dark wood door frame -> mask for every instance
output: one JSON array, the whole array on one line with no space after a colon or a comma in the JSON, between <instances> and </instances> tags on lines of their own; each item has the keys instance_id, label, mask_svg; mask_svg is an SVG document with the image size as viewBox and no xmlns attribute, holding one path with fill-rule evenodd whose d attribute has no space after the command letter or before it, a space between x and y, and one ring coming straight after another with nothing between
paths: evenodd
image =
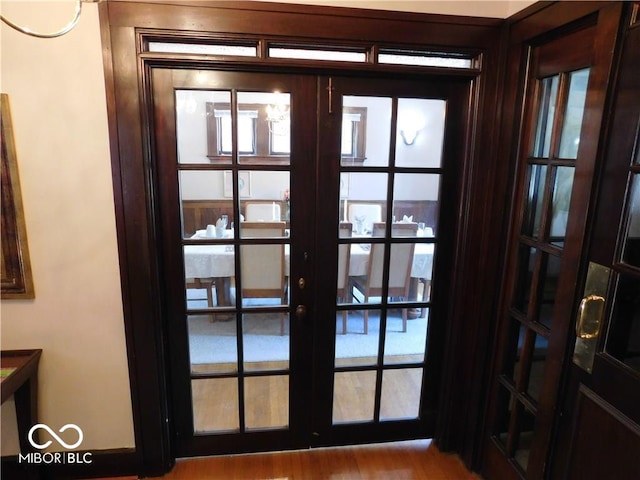
<instances>
[{"instance_id":1,"label":"dark wood door frame","mask_svg":"<svg viewBox=\"0 0 640 480\"><path fill-rule=\"evenodd\" d=\"M488 345L484 332L490 331L494 291L484 287L495 283L500 257L499 243L502 217L499 213L506 188L507 163L498 156L497 111L500 100L502 20L330 8L241 2L140 2L110 1L99 5L103 41L115 206L136 447L140 475L156 475L168 471L175 458L172 443L173 434L167 385L171 380L166 356L168 341L158 248L159 219L156 210L158 182L151 164L151 112L148 85L149 66L160 65L259 71L267 66L271 71L388 76L399 73L416 79L428 75L447 75L470 80L467 131L473 133L465 140L465 169L460 180L462 186L454 250L454 266L450 282L449 319L443 371L442 410L435 436L441 448L462 452L468 464L474 451L477 420L481 418L483 397L482 376L487 360L482 355ZM372 64L354 65L268 59L231 59L157 54L141 51L146 38L159 37L198 41L226 38L238 40L264 38L304 42L336 43L377 49L380 45L398 48L439 48L448 51L472 52L480 62L469 71L434 68L396 67ZM339 31L341 40L333 38Z\"/></svg>"}]
</instances>

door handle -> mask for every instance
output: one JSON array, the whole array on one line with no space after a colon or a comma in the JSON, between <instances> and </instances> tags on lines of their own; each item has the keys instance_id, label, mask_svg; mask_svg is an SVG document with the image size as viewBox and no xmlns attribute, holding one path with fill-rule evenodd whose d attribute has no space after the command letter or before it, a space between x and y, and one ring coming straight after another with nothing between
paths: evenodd
<instances>
[{"instance_id":1,"label":"door handle","mask_svg":"<svg viewBox=\"0 0 640 480\"><path fill-rule=\"evenodd\" d=\"M302 305L298 305L296 308L296 317L299 319L303 319L306 315L307 311L306 306Z\"/></svg>"},{"instance_id":2,"label":"door handle","mask_svg":"<svg viewBox=\"0 0 640 480\"><path fill-rule=\"evenodd\" d=\"M576 327L576 335L582 339L593 339L598 338L601 329L602 317L604 312L605 298L602 296L593 294L585 297L581 300L578 313L578 317Z\"/></svg>"}]
</instances>

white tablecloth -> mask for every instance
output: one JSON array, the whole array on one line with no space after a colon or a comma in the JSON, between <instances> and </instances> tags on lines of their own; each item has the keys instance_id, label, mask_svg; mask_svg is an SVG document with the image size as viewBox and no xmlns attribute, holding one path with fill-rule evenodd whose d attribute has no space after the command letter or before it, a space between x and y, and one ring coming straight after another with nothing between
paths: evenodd
<instances>
[{"instance_id":1,"label":"white tablecloth","mask_svg":"<svg viewBox=\"0 0 640 480\"><path fill-rule=\"evenodd\" d=\"M233 245L188 245L184 247L185 273L186 278L231 277L235 275L234 256ZM411 277L431 279L433 259L434 245L417 243L415 249L411 274ZM365 275L370 252L359 244L352 244L349 271L349 275L354 276ZM285 250L286 271L289 272L289 246L287 243Z\"/></svg>"}]
</instances>

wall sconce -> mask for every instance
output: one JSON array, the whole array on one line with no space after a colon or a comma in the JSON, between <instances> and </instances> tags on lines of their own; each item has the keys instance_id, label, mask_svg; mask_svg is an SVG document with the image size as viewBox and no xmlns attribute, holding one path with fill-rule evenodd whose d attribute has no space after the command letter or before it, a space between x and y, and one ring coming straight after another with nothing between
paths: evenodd
<instances>
[{"instance_id":1,"label":"wall sconce","mask_svg":"<svg viewBox=\"0 0 640 480\"><path fill-rule=\"evenodd\" d=\"M418 134L418 129L401 129L400 134L405 145L409 146L413 145Z\"/></svg>"},{"instance_id":2,"label":"wall sconce","mask_svg":"<svg viewBox=\"0 0 640 480\"><path fill-rule=\"evenodd\" d=\"M402 109L398 113L398 125L397 127L399 134L405 145L409 146L413 145L419 133L425 126L425 121L424 114L420 111L410 107Z\"/></svg>"}]
</instances>

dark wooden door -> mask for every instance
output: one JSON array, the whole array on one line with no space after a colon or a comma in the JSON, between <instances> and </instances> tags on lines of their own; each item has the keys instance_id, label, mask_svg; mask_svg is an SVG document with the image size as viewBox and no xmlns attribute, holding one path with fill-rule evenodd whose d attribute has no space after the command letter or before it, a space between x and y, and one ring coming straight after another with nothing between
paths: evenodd
<instances>
[{"instance_id":1,"label":"dark wooden door","mask_svg":"<svg viewBox=\"0 0 640 480\"><path fill-rule=\"evenodd\" d=\"M640 68L640 24L636 23L628 31L625 38L609 136L592 232L582 296L575 311L575 339L566 361L568 372L567 388L560 410L560 426L554 450L553 478L592 480L607 478L628 480L640 478L640 319Z\"/></svg>"},{"instance_id":2,"label":"dark wooden door","mask_svg":"<svg viewBox=\"0 0 640 480\"><path fill-rule=\"evenodd\" d=\"M589 217L596 162L606 87L618 18L612 8L610 13L593 15L536 39L528 47L525 55L527 67L521 81L524 104L515 195L499 327L499 347L495 355L495 367L489 409L488 435L484 450L484 473L487 478L520 478L537 479L547 477L564 361L571 332L575 301L580 295L577 286L587 234L586 224Z\"/></svg>"},{"instance_id":3,"label":"dark wooden door","mask_svg":"<svg viewBox=\"0 0 640 480\"><path fill-rule=\"evenodd\" d=\"M443 348L448 276L456 219L453 215L460 193L458 180L463 161L468 80L430 80L412 81L332 78L302 75L162 68L153 68L150 74L153 118L150 147L159 202L157 224L162 255L162 290L165 296L171 377L170 392L177 456L270 450L432 436L438 410L439 370Z\"/></svg>"}]
</instances>

